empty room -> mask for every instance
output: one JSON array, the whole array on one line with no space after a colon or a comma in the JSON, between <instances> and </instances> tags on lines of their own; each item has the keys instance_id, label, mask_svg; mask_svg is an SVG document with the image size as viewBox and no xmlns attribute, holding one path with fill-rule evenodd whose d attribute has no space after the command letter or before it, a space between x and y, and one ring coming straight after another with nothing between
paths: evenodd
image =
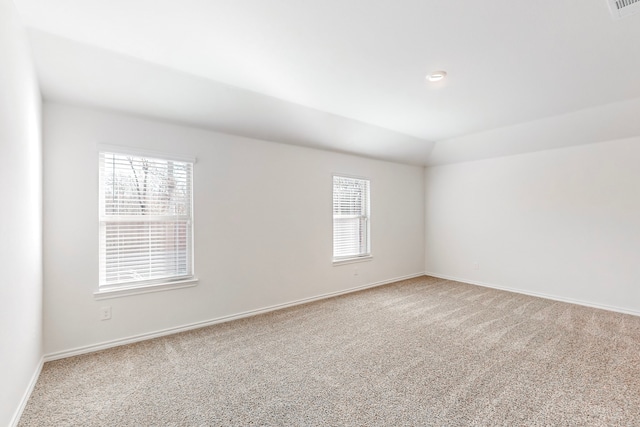
<instances>
[{"instance_id":1,"label":"empty room","mask_svg":"<svg viewBox=\"0 0 640 427\"><path fill-rule=\"evenodd\" d=\"M0 0L0 269L0 426L640 426L640 0L447 1L425 0L181 0Z\"/></svg>"}]
</instances>

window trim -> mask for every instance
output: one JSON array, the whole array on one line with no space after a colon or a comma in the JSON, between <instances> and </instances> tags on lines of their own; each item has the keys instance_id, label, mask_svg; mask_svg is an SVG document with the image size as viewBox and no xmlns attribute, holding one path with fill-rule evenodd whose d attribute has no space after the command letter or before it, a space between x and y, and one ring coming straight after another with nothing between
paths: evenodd
<instances>
[{"instance_id":1,"label":"window trim","mask_svg":"<svg viewBox=\"0 0 640 427\"><path fill-rule=\"evenodd\" d=\"M352 257L340 259L334 259L332 262L333 266L337 266L356 263L372 261L373 257L370 253L369 255L365 255L356 257Z\"/></svg>"},{"instance_id":2,"label":"window trim","mask_svg":"<svg viewBox=\"0 0 640 427\"><path fill-rule=\"evenodd\" d=\"M195 274L195 240L194 225L195 221L194 202L194 167L198 159L194 157L139 148L107 144L97 144L98 182L98 229L100 229L100 223L104 220L101 194L102 194L100 173L101 153L113 153L121 155L127 155L187 163L191 163L191 176L190 219L191 235L189 249L191 257L191 274L169 278L163 278L143 280L118 284L101 285L98 279L97 289L93 294L96 300L170 290L196 286L199 280ZM98 242L98 252L102 243L99 231ZM98 266L99 272L101 259L98 253ZM125 221L127 218L118 218L113 221ZM156 220L162 216L155 216Z\"/></svg>"},{"instance_id":3,"label":"window trim","mask_svg":"<svg viewBox=\"0 0 640 427\"><path fill-rule=\"evenodd\" d=\"M195 157L177 153L169 153L162 151L158 151L151 149L139 148L135 147L106 144L101 143L96 145L98 154L101 152L111 152L121 154L126 154L134 156L143 156L152 157L158 159L169 160L192 163L195 165L197 162L197 158Z\"/></svg>"},{"instance_id":4,"label":"window trim","mask_svg":"<svg viewBox=\"0 0 640 427\"><path fill-rule=\"evenodd\" d=\"M95 299L100 300L116 298L126 296L143 294L164 291L193 287L197 285L200 280L195 276L190 279L171 281L164 281L157 283L148 283L143 285L129 286L123 286L104 289L100 289L93 293Z\"/></svg>"},{"instance_id":5,"label":"window trim","mask_svg":"<svg viewBox=\"0 0 640 427\"><path fill-rule=\"evenodd\" d=\"M372 217L371 210L371 195L372 179L368 177L350 174L336 173L332 173L331 178L331 192L332 226L332 265L337 266L355 263L371 261L373 259L371 237L371 221ZM368 214L366 223L367 245L368 252L356 255L352 255L339 257L335 257L333 254L334 230L333 200L334 186L333 181L335 177L362 180L368 181L368 188L369 192L368 197Z\"/></svg>"}]
</instances>

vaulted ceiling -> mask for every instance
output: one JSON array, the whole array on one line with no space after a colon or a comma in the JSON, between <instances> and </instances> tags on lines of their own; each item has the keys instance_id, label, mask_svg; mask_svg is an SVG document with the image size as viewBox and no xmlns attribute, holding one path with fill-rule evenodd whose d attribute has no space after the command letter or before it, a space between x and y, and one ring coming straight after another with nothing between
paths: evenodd
<instances>
[{"instance_id":1,"label":"vaulted ceiling","mask_svg":"<svg viewBox=\"0 0 640 427\"><path fill-rule=\"evenodd\" d=\"M257 138L323 148L408 163L427 165L479 159L640 135L640 14L613 21L606 0L477 1L399 0L180 0L14 0L29 31L44 98L118 110ZM425 75L434 70L447 70L447 78L437 83L426 82Z\"/></svg>"}]
</instances>

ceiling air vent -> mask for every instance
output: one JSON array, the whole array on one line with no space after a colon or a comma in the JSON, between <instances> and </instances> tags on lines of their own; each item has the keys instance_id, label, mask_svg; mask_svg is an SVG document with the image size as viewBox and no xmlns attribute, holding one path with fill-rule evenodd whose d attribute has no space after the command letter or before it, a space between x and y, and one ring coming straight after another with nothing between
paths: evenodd
<instances>
[{"instance_id":1,"label":"ceiling air vent","mask_svg":"<svg viewBox=\"0 0 640 427\"><path fill-rule=\"evenodd\" d=\"M618 20L623 18L640 12L640 0L607 0L613 18Z\"/></svg>"}]
</instances>

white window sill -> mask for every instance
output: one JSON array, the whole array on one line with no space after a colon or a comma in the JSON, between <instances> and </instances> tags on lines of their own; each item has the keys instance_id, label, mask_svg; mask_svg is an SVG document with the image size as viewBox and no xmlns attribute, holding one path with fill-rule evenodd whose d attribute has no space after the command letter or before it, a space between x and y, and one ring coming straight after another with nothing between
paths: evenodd
<instances>
[{"instance_id":1,"label":"white window sill","mask_svg":"<svg viewBox=\"0 0 640 427\"><path fill-rule=\"evenodd\" d=\"M179 289L196 286L198 282L197 278L188 279L179 281L141 285L126 286L108 289L99 290L93 293L96 300L101 300L121 297L148 293Z\"/></svg>"},{"instance_id":2,"label":"white window sill","mask_svg":"<svg viewBox=\"0 0 640 427\"><path fill-rule=\"evenodd\" d=\"M374 258L370 255L366 255L368 256L362 256L350 258L341 259L337 260L333 260L333 266L338 266L348 264L371 261Z\"/></svg>"}]
</instances>

